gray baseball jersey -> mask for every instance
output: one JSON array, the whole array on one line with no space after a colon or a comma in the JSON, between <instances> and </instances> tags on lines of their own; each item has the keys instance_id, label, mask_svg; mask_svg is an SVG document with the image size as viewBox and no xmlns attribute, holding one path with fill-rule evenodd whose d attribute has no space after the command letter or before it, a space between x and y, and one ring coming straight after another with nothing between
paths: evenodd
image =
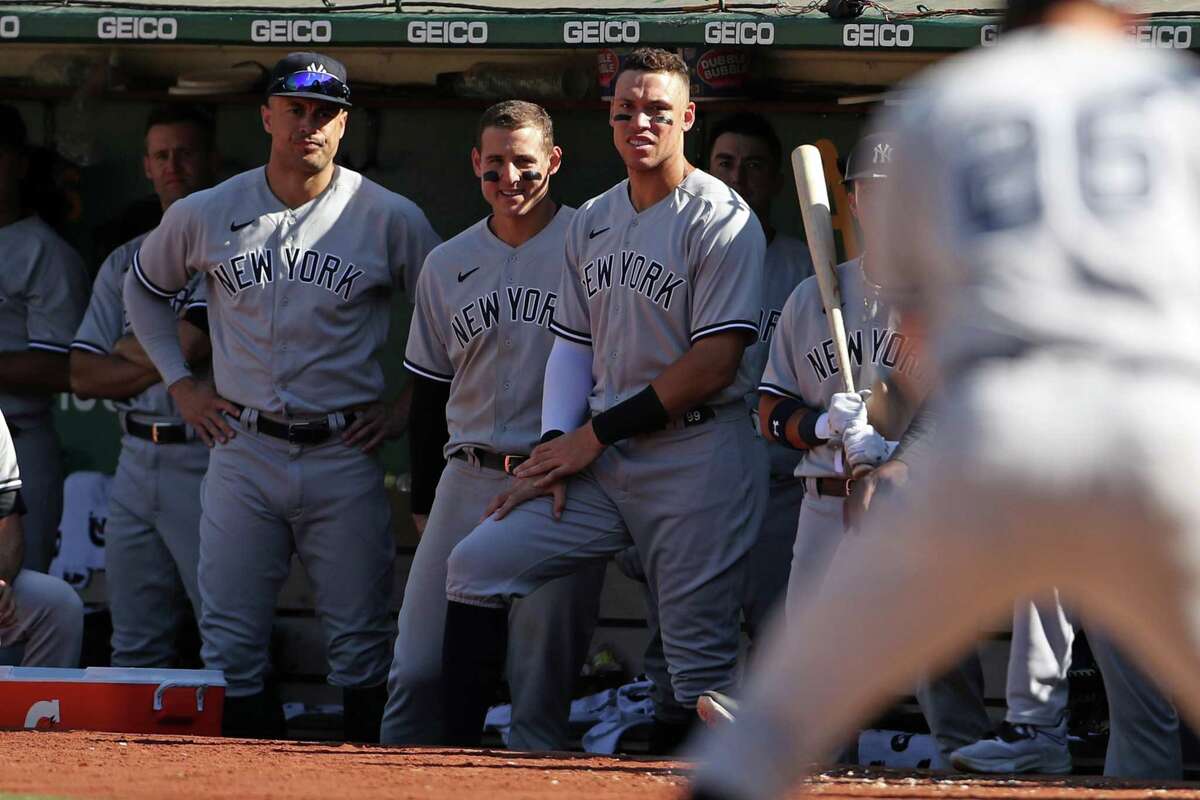
<instances>
[{"instance_id":1,"label":"gray baseball jersey","mask_svg":"<svg viewBox=\"0 0 1200 800\"><path fill-rule=\"evenodd\" d=\"M71 344L71 348L102 355L108 355L119 338L131 332L123 298L123 289L126 275L131 267L134 256L146 236L143 234L117 247L103 262L95 280L86 312ZM134 397L114 401L115 406L122 412L135 412L149 416L167 419L179 419L179 414L163 383L159 382ZM181 318L190 311L207 306L204 276L197 274L170 301Z\"/></svg>"},{"instance_id":2,"label":"gray baseball jersey","mask_svg":"<svg viewBox=\"0 0 1200 800\"><path fill-rule=\"evenodd\" d=\"M6 267L0 274L0 351L41 350L66 354L87 301L87 272L79 255L37 216L30 216L0 228L0 251L5 253ZM0 408L11 421L49 413L50 394L22 394L0 391Z\"/></svg>"},{"instance_id":3,"label":"gray baseball jersey","mask_svg":"<svg viewBox=\"0 0 1200 800\"><path fill-rule=\"evenodd\" d=\"M385 384L378 356L387 339L393 289L405 289L411 299L422 261L439 240L422 211L409 200L344 167L338 167L323 194L296 209L289 208L270 191L264 168L253 169L176 202L167 210L159 227L147 236L134 259L134 273L149 291L169 300L199 271L207 275L215 383L221 395L238 404L284 415L319 414L379 400ZM187 375L186 366L180 362L158 365L167 385Z\"/></svg>"},{"instance_id":4,"label":"gray baseball jersey","mask_svg":"<svg viewBox=\"0 0 1200 800\"><path fill-rule=\"evenodd\" d=\"M527 453L540 434L543 369L555 336L549 332L563 272L563 242L576 210L564 206L543 230L519 248L510 247L492 234L485 219L431 251L418 279L416 304L405 355L405 366L420 376L452 384L446 414L450 437L445 449L446 456L467 445L502 453Z\"/></svg>"},{"instance_id":5,"label":"gray baseball jersey","mask_svg":"<svg viewBox=\"0 0 1200 800\"><path fill-rule=\"evenodd\" d=\"M841 391L838 365L816 278L812 277L799 284L788 300L777 323L778 332L771 340L769 359L759 386L760 392L797 399L811 407L825 409L834 393ZM859 258L837 266L850 359L855 364L855 385L869 387L874 379L887 377L895 369L911 375L918 375L919 365L912 344L897 328L897 317L883 292L864 277ZM834 463L835 449L828 444L805 451L796 470L795 475L808 477L839 476Z\"/></svg>"},{"instance_id":6,"label":"gray baseball jersey","mask_svg":"<svg viewBox=\"0 0 1200 800\"><path fill-rule=\"evenodd\" d=\"M566 237L566 268L552 326L556 335L592 347L594 388L588 402L593 413L600 413L643 389L703 336L729 330L757 333L762 296L765 241L760 224L745 202L723 182L696 168L664 199L639 213L630 202L628 180L583 204ZM718 405L740 399L754 385L744 369L737 380L709 400Z\"/></svg>"},{"instance_id":7,"label":"gray baseball jersey","mask_svg":"<svg viewBox=\"0 0 1200 800\"><path fill-rule=\"evenodd\" d=\"M21 488L22 484L20 473L12 438L4 415L0 411L0 492L17 490Z\"/></svg>"}]
</instances>

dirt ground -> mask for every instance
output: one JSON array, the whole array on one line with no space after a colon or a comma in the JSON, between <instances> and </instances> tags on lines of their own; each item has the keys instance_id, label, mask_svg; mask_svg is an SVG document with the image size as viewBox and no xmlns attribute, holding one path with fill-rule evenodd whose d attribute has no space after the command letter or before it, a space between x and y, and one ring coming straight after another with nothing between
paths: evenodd
<instances>
[{"instance_id":1,"label":"dirt ground","mask_svg":"<svg viewBox=\"0 0 1200 800\"><path fill-rule=\"evenodd\" d=\"M0 732L0 792L67 798L202 800L300 800L433 798L440 800L505 800L561 798L664 800L682 798L688 769L683 763L639 758L611 758L566 754L528 754L492 751L371 747L297 742L260 742L207 738L83 733ZM1120 784L1096 779L989 780L946 778L890 771L846 769L823 773L806 786L811 793L830 798L981 798L985 800L1134 800L1200 800L1200 788L1183 785Z\"/></svg>"}]
</instances>

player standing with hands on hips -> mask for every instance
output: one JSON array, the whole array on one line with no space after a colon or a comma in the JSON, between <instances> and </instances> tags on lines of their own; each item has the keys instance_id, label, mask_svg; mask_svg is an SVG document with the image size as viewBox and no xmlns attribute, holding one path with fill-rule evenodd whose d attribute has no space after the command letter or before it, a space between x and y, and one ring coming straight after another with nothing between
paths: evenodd
<instances>
[{"instance_id":1,"label":"player standing with hands on hips","mask_svg":"<svg viewBox=\"0 0 1200 800\"><path fill-rule=\"evenodd\" d=\"M385 379L377 356L387 340L390 306L396 290L412 293L421 263L438 240L422 212L410 201L333 162L347 124L351 96L343 64L319 53L292 53L273 67L260 116L271 141L269 163L174 203L138 251L126 287L126 303L135 334L153 360L182 416L213 448L203 490L199 577L203 655L207 667L224 670L227 684L224 728L233 735L280 736L283 731L282 709L266 681L269 639L276 596L288 573L292 552L297 552L314 584L317 611L326 634L331 684L343 688L346 739L376 742L386 693L394 546L382 470L373 449L404 422L382 398ZM215 388L193 377L180 349L175 315L167 301L197 273L206 274Z\"/></svg>"},{"instance_id":2,"label":"player standing with hands on hips","mask_svg":"<svg viewBox=\"0 0 1200 800\"><path fill-rule=\"evenodd\" d=\"M820 594L782 627L753 677L739 722L703 743L697 798L779 798L802 772L924 667L947 663L971 641L979 627L1010 614L1013 600L1056 586L1159 681L1193 723L1200 721L1200 504L1192 482L1200 466L1200 431L1185 423L1146 427L1147 408L1156 420L1189 420L1200 402L1198 233L1193 221L1200 215L1200 82L1191 60L1169 52L1139 49L1128 38L1120 3L1095 0L1011 0L1007 30L998 46L957 56L921 74L880 128L895 131L906 156L883 199L886 278L915 289L910 305L938 376L933 432L902 444L912 472L908 490L875 501L860 533L870 544L835 562Z\"/></svg>"},{"instance_id":3,"label":"player standing with hands on hips","mask_svg":"<svg viewBox=\"0 0 1200 800\"><path fill-rule=\"evenodd\" d=\"M542 380L531 366L544 364L555 338L549 326L561 283L564 240L575 210L558 204L549 196L551 176L559 171L562 149L555 145L552 120L544 109L530 102L506 101L490 107L480 119L471 161L492 214L431 251L423 266L404 364L415 376L411 437L414 513L429 513L405 587L381 737L384 744L437 744L442 742L442 637L446 613L446 563L452 548L477 526L490 500L512 484L511 472L526 456L541 432ZM554 580L514 605L510 618L513 631L507 670L513 697L510 749L565 750L569 739L568 713L577 674L587 656L604 578L603 562L586 570Z\"/></svg>"},{"instance_id":4,"label":"player standing with hands on hips","mask_svg":"<svg viewBox=\"0 0 1200 800\"><path fill-rule=\"evenodd\" d=\"M113 624L112 665L128 667L171 667L178 663L176 643L180 629L199 614L200 602L197 586L201 484L208 464L209 449L188 428L170 398L159 373L129 330L123 299L124 282L144 233L115 249L101 265L84 318L72 342L70 360L72 387L77 396L116 399L123 435L117 469L111 489L105 536L105 568ZM212 119L196 108L173 106L154 110L147 121L143 165L164 211L177 200L213 184L218 163ZM180 338L187 361L196 370L207 363L211 350L207 332L207 309L203 276L197 273L171 301L177 315Z\"/></svg>"},{"instance_id":5,"label":"player standing with hands on hips","mask_svg":"<svg viewBox=\"0 0 1200 800\"><path fill-rule=\"evenodd\" d=\"M733 686L740 631L740 597L745 556L758 532L765 502L766 476L743 400L750 383L737 381L745 348L756 339L762 298L763 233L750 208L722 182L691 166L683 155L684 134L695 122L695 105L689 100L687 67L677 55L646 47L630 54L617 78L609 115L615 144L630 178L580 207L566 235L566 265L551 328L557 336L545 369L541 443L516 473L523 479L488 506L493 515L456 546L449 559L444 660L449 737L455 744L476 745L504 663L509 603L557 577L575 572L635 544L660 611L663 641L677 699L692 708L703 690Z\"/></svg>"}]
</instances>

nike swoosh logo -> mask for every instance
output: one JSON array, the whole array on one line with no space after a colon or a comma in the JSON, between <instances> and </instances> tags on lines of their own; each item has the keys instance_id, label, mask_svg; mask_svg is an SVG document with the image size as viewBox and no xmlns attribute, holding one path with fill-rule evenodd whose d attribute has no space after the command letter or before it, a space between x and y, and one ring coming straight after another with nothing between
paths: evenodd
<instances>
[{"instance_id":1,"label":"nike swoosh logo","mask_svg":"<svg viewBox=\"0 0 1200 800\"><path fill-rule=\"evenodd\" d=\"M600 235L609 230L611 226L606 227L590 231L589 234L589 239L592 239Z\"/></svg>"},{"instance_id":2,"label":"nike swoosh logo","mask_svg":"<svg viewBox=\"0 0 1200 800\"><path fill-rule=\"evenodd\" d=\"M257 217L247 222L239 224L231 221L230 230L231 232L235 232L240 230L248 226L257 222Z\"/></svg>"},{"instance_id":3,"label":"nike swoosh logo","mask_svg":"<svg viewBox=\"0 0 1200 800\"><path fill-rule=\"evenodd\" d=\"M468 277L481 268L477 267L464 273L465 272L458 272L458 282L462 282Z\"/></svg>"}]
</instances>

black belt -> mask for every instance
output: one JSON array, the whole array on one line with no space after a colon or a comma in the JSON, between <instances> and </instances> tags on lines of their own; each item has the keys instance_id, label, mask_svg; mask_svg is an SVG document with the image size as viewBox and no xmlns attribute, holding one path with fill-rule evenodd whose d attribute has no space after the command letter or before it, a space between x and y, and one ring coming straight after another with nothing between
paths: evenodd
<instances>
[{"instance_id":1,"label":"black belt","mask_svg":"<svg viewBox=\"0 0 1200 800\"><path fill-rule=\"evenodd\" d=\"M716 410L712 407L705 405L701 405L688 410L667 425L667 430L673 430L700 425L712 420L716 417Z\"/></svg>"},{"instance_id":2,"label":"black belt","mask_svg":"<svg viewBox=\"0 0 1200 800\"><path fill-rule=\"evenodd\" d=\"M259 433L284 440L292 444L310 445L323 443L333 435L334 431L327 418L319 418L298 422L285 423L269 419L260 413L255 427ZM347 411L344 415L346 428L350 426L356 418L356 414Z\"/></svg>"},{"instance_id":3,"label":"black belt","mask_svg":"<svg viewBox=\"0 0 1200 800\"><path fill-rule=\"evenodd\" d=\"M178 444L190 441L186 425L182 423L168 422L142 423L127 416L124 421L124 429L127 434L157 444Z\"/></svg>"},{"instance_id":4,"label":"black belt","mask_svg":"<svg viewBox=\"0 0 1200 800\"><path fill-rule=\"evenodd\" d=\"M451 457L466 461L470 464L499 471L512 475L514 470L529 457L528 456L513 454L500 454L487 451L482 451L461 449L454 452Z\"/></svg>"},{"instance_id":5,"label":"black belt","mask_svg":"<svg viewBox=\"0 0 1200 800\"><path fill-rule=\"evenodd\" d=\"M809 480L814 481L816 488L816 492L818 496L845 498L849 496L854 483L854 479L826 477L804 478L804 486L807 493Z\"/></svg>"}]
</instances>

